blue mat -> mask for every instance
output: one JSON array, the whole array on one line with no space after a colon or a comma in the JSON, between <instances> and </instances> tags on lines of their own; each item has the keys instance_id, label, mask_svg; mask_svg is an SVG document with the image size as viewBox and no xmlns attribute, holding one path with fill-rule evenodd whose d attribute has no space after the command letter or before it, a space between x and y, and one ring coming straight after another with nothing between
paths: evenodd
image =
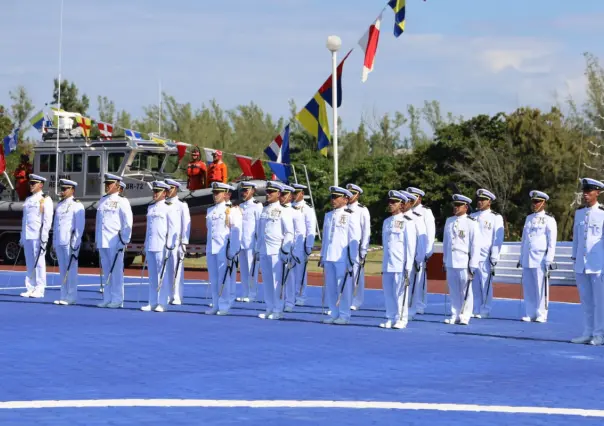
<instances>
[{"instance_id":1,"label":"blue mat","mask_svg":"<svg viewBox=\"0 0 604 426\"><path fill-rule=\"evenodd\" d=\"M549 408L604 410L604 347L568 344L568 340L581 334L581 308L575 304L550 303L550 321L546 324L520 322L520 301L497 300L491 319L473 319L468 327L444 325L445 296L430 294L428 311L403 330L383 330L377 326L383 319L383 292L366 290L366 304L354 314L350 326L321 325L321 289L310 288L308 306L298 307L282 321L259 320L257 314L264 311L263 303L237 304L228 317L199 315L208 307L205 283L187 281L184 304L164 313L142 312L138 309L145 301L148 286L139 286L140 278L127 278L125 309L111 310L94 307L102 299L98 289L98 276L81 275L78 306L58 306L51 304L59 295L58 288L48 288L44 299L21 298L24 273L0 272L0 378L0 425L193 424L381 425L394 423L423 425L512 424L602 424L604 417L580 417L569 411L559 414L545 414ZM342 408L337 405L343 401L389 402L384 407ZM491 412L467 411L466 405L503 406ZM170 407L172 403L161 399L193 400L190 407ZM151 408L124 399L152 399ZM35 408L47 400L57 401L59 407ZM526 414L520 407L542 407L538 414ZM48 286L59 285L59 276L49 273ZM106 407L95 408L87 405L99 400L109 400ZM25 408L10 408L9 401L26 401ZM311 401L334 401L328 408ZM263 406L264 401L285 401L274 406ZM412 403L407 407L397 407L395 403ZM440 404L452 404L445 412Z\"/></svg>"}]
</instances>

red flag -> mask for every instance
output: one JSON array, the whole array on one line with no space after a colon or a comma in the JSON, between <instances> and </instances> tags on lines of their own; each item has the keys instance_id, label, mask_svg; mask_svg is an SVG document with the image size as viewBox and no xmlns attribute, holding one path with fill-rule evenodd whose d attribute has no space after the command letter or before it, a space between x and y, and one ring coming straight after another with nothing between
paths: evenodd
<instances>
[{"instance_id":1,"label":"red flag","mask_svg":"<svg viewBox=\"0 0 604 426\"><path fill-rule=\"evenodd\" d=\"M359 43L364 52L364 63L362 75L362 82L366 81L369 73L373 70L374 62L377 50L380 30L380 25L382 17L382 13L379 16L360 40Z\"/></svg>"},{"instance_id":2,"label":"red flag","mask_svg":"<svg viewBox=\"0 0 604 426\"><path fill-rule=\"evenodd\" d=\"M180 142L176 142L178 153L178 158L180 162L184 156L185 156L187 148L187 147L191 145L184 143Z\"/></svg>"},{"instance_id":3,"label":"red flag","mask_svg":"<svg viewBox=\"0 0 604 426\"><path fill-rule=\"evenodd\" d=\"M341 82L344 63L352 51L354 49L351 49L342 60L338 66L336 70L337 82L337 106L340 107L342 102L342 86ZM322 97L329 105L333 107L332 102L332 75L330 75L320 88L319 91Z\"/></svg>"},{"instance_id":4,"label":"red flag","mask_svg":"<svg viewBox=\"0 0 604 426\"><path fill-rule=\"evenodd\" d=\"M252 158L248 157L236 155L235 156L244 175L249 177L253 177L252 164Z\"/></svg>"},{"instance_id":5,"label":"red flag","mask_svg":"<svg viewBox=\"0 0 604 426\"><path fill-rule=\"evenodd\" d=\"M4 173L6 169L6 164L4 152L4 142L2 141L0 141L0 173Z\"/></svg>"},{"instance_id":6,"label":"red flag","mask_svg":"<svg viewBox=\"0 0 604 426\"><path fill-rule=\"evenodd\" d=\"M262 180L266 180L266 177L263 165L261 160L258 159L253 162L251 166L252 170L253 178L256 179Z\"/></svg>"}]
</instances>

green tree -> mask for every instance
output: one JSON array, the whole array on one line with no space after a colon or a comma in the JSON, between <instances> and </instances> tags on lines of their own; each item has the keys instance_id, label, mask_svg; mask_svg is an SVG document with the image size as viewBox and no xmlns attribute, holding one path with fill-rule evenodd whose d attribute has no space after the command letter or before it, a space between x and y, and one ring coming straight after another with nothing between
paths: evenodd
<instances>
[{"instance_id":1,"label":"green tree","mask_svg":"<svg viewBox=\"0 0 604 426\"><path fill-rule=\"evenodd\" d=\"M15 123L16 127L19 127L21 133L24 134L31 126L27 120L35 108L24 86L18 86L15 90L9 92L10 97L13 102L11 106L12 117Z\"/></svg>"},{"instance_id":2,"label":"green tree","mask_svg":"<svg viewBox=\"0 0 604 426\"><path fill-rule=\"evenodd\" d=\"M116 111L114 102L105 97L98 96L97 99L98 105L99 117L100 121L108 123L114 123L114 119L116 118Z\"/></svg>"},{"instance_id":3,"label":"green tree","mask_svg":"<svg viewBox=\"0 0 604 426\"><path fill-rule=\"evenodd\" d=\"M70 112L77 112L85 116L88 108L89 108L89 99L85 93L79 98L79 91L76 84L65 79L61 81L60 90L60 94L61 98L60 103L60 107L64 110ZM56 106L59 104L59 84L58 79L54 79L53 99L52 104Z\"/></svg>"}]
</instances>

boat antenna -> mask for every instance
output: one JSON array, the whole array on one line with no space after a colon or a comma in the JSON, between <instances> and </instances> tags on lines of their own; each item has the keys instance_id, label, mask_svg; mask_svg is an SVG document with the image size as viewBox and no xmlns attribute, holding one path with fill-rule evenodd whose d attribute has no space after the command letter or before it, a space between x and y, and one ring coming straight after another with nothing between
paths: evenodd
<instances>
[{"instance_id":1,"label":"boat antenna","mask_svg":"<svg viewBox=\"0 0 604 426\"><path fill-rule=\"evenodd\" d=\"M60 26L59 49L59 64L58 85L58 89L57 108L60 112L61 107L61 84L62 78L61 74L62 62L62 48L63 26L63 12L64 0L61 0L60 15ZM58 179L59 171L59 151L60 123L60 115L57 115L57 127L56 131L57 135L56 146L56 156L55 161L56 165L55 180L55 195L59 195Z\"/></svg>"}]
</instances>

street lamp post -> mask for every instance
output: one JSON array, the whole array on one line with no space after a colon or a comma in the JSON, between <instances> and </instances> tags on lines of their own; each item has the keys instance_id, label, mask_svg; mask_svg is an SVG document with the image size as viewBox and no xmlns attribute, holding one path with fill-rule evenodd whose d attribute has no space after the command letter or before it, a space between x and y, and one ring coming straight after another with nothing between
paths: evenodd
<instances>
[{"instance_id":1,"label":"street lamp post","mask_svg":"<svg viewBox=\"0 0 604 426\"><path fill-rule=\"evenodd\" d=\"M334 186L338 186L338 123L337 100L337 52L341 46L341 40L336 34L328 37L326 45L332 54L332 99L333 121L333 138L334 172Z\"/></svg>"}]
</instances>

